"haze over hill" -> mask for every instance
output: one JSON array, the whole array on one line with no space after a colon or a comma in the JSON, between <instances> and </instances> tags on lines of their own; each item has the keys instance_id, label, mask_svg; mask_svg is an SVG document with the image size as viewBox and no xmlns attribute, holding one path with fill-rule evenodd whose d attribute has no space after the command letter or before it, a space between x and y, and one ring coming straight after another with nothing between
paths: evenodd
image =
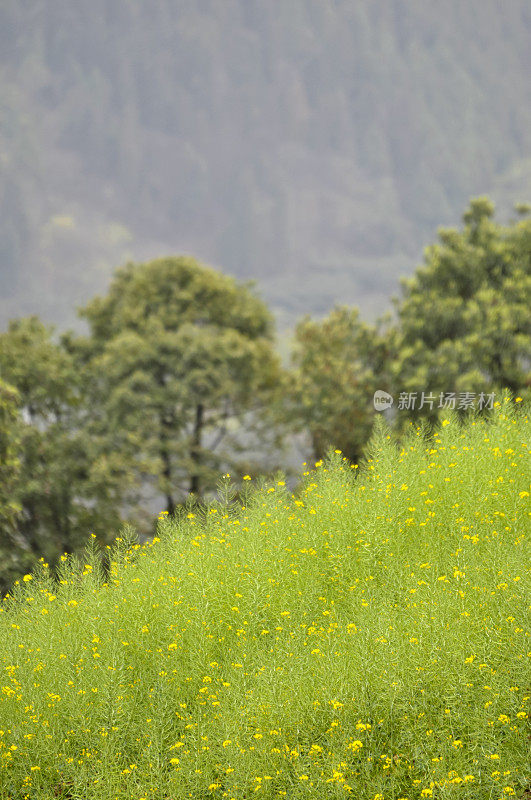
<instances>
[{"instance_id":1,"label":"haze over hill","mask_svg":"<svg viewBox=\"0 0 531 800\"><path fill-rule=\"evenodd\" d=\"M0 326L10 317L33 313L61 325L74 323L74 307L104 289L114 268L129 258L142 259L166 253L188 253L242 279L254 279L284 325L306 312L321 314L337 301L359 304L366 316L385 310L401 275L412 271L439 224L456 224L470 196L488 192L507 216L514 201L531 199L531 7L527 0L355 0L292 0L276 3L259 0L150 0L1 0L0 11Z\"/></svg>"}]
</instances>

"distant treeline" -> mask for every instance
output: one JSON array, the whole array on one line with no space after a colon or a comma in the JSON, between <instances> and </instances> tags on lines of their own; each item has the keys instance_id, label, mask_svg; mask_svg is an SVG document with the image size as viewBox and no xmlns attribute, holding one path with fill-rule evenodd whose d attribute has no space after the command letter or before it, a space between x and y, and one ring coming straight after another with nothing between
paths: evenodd
<instances>
[{"instance_id":1,"label":"distant treeline","mask_svg":"<svg viewBox=\"0 0 531 800\"><path fill-rule=\"evenodd\" d=\"M148 534L153 529L154 504L172 514L180 503L198 501L213 491L223 471L236 480L263 472L267 451L269 467L285 468L282 445L295 434L306 434L317 460L332 446L356 463L361 459L375 419L375 392L392 394L397 436L409 421L433 423L441 412L489 409L506 388L515 399L531 395L531 221L526 207L519 207L520 219L504 227L494 220L494 207L487 198L477 198L465 210L462 230L440 229L438 242L426 249L425 263L405 285L393 315L374 325L364 322L355 308L335 307L324 320L302 319L295 329L290 364L283 365L276 351L272 315L252 289L187 257L169 257L118 268L106 296L96 297L80 312L87 325L87 335L68 333L58 337L36 317L13 320L0 338L0 577L3 590L40 557L53 564L62 552L75 552L92 532L103 545L111 540L126 519Z\"/></svg>"},{"instance_id":2,"label":"distant treeline","mask_svg":"<svg viewBox=\"0 0 531 800\"><path fill-rule=\"evenodd\" d=\"M326 313L334 296L381 311L397 277L440 223L451 224L471 193L490 193L506 214L513 198L527 197L531 188L531 84L528 78L531 23L529 0L445 0L444 6L424 0L291 0L280 4L257 0L91 0L87 3L64 0L1 0L0 13L0 325L15 307L19 316L37 311L47 321L74 324L69 310L104 289L114 264L183 249L236 275L257 278L289 324L303 312ZM335 295L322 286L327 271L335 270Z\"/></svg>"}]
</instances>

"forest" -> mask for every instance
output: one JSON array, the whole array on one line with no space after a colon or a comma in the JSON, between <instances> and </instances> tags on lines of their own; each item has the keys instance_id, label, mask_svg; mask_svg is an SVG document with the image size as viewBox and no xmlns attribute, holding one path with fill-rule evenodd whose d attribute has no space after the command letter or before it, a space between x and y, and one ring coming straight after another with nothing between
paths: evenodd
<instances>
[{"instance_id":1,"label":"forest","mask_svg":"<svg viewBox=\"0 0 531 800\"><path fill-rule=\"evenodd\" d=\"M422 0L293 0L279 4L248 0L156 0L92 0L89 5L62 0L2 0L0 10L0 325L15 317L38 313L48 324L79 325L76 309L106 289L115 267L130 260L143 262L168 253L185 253L239 279L256 278L284 333L305 313L324 316L337 300L364 308L364 317L373 320L386 309L402 275L411 275L439 225L455 225L471 196L490 195L507 222L514 203L531 197L531 86L529 80L531 9L527 0L469 2Z\"/></svg>"}]
</instances>

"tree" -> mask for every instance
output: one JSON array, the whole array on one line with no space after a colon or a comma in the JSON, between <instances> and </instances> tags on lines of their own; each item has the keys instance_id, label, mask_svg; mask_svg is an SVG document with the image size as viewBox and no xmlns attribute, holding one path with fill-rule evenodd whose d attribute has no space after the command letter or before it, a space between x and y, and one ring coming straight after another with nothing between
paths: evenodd
<instances>
[{"instance_id":1,"label":"tree","mask_svg":"<svg viewBox=\"0 0 531 800\"><path fill-rule=\"evenodd\" d=\"M473 199L463 216L464 230L444 229L439 230L439 242L426 249L424 266L418 269L413 278L404 282L403 297L398 306L399 334L398 356L394 365L394 379L397 390L412 392L431 392L436 396L442 392L494 392L507 388L515 393L527 394L531 386L530 360L531 346L531 220L525 218L503 227L493 220L494 206L486 197Z\"/></svg>"},{"instance_id":2,"label":"tree","mask_svg":"<svg viewBox=\"0 0 531 800\"><path fill-rule=\"evenodd\" d=\"M17 500L20 475L20 448L19 395L15 388L0 380L0 592L6 590L12 579L24 569L29 561L17 543L17 523L22 509Z\"/></svg>"},{"instance_id":3,"label":"tree","mask_svg":"<svg viewBox=\"0 0 531 800\"><path fill-rule=\"evenodd\" d=\"M19 432L18 419L19 396L17 390L0 379L0 529L5 530L12 529L21 508L14 499L18 479L20 471L19 446L20 436Z\"/></svg>"},{"instance_id":4,"label":"tree","mask_svg":"<svg viewBox=\"0 0 531 800\"><path fill-rule=\"evenodd\" d=\"M109 443L109 456L119 454L141 489L149 485L164 496L168 513L189 493L199 496L216 481L220 470L236 465L238 448L244 448L265 407L265 393L272 391L278 381L279 367L272 348L272 322L266 306L245 286L187 257L168 257L141 264L130 263L117 271L107 296L94 298L81 312L90 325L90 336L70 343L92 373L91 399L94 435Z\"/></svg>"},{"instance_id":5,"label":"tree","mask_svg":"<svg viewBox=\"0 0 531 800\"><path fill-rule=\"evenodd\" d=\"M40 556L52 565L62 552L73 552L93 531L102 541L108 541L120 523L120 491L109 472L103 469L97 448L85 429L84 376L77 368L71 356L63 347L52 340L53 330L48 328L36 317L11 321L7 332L0 335L0 369L3 376L15 388L10 389L3 385L2 402L2 431L3 449L8 451L7 467L11 475L9 493L18 513L9 521L9 546L15 562L33 563ZM5 543L8 529L4 520L3 526Z\"/></svg>"},{"instance_id":6,"label":"tree","mask_svg":"<svg viewBox=\"0 0 531 800\"><path fill-rule=\"evenodd\" d=\"M309 430L315 458L321 458L330 446L338 448L353 462L357 462L370 436L375 415L373 401L375 390L387 390L389 385L388 367L390 340L379 326L370 325L360 320L358 310L344 307L337 307L321 322L305 317L296 327L291 384L291 419Z\"/></svg>"}]
</instances>

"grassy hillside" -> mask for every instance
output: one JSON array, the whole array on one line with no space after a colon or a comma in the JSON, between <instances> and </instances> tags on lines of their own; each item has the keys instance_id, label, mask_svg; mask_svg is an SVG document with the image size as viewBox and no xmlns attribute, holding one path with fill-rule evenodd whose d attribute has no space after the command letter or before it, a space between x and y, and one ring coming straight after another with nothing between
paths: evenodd
<instances>
[{"instance_id":1,"label":"grassy hillside","mask_svg":"<svg viewBox=\"0 0 531 800\"><path fill-rule=\"evenodd\" d=\"M531 777L528 764L529 634L528 465L529 420L524 410L514 414L506 403L491 422L471 422L463 429L452 419L428 442L415 430L399 453L380 431L371 458L358 475L338 454L306 471L301 491L292 496L282 481L249 489L244 508L225 502L172 521L161 515L159 536L144 546L119 541L110 555L110 574L101 576L97 559L89 554L78 569L65 560L59 586L43 575L27 576L1 608L0 789L1 800L44 797L145 800L187 798L352 798L367 800L522 797Z\"/></svg>"},{"instance_id":2,"label":"grassy hillside","mask_svg":"<svg viewBox=\"0 0 531 800\"><path fill-rule=\"evenodd\" d=\"M445 0L385 0L292 0L281 5L256 1L94 0L89 4L70 0L3 0L0 8L0 319L36 311L50 321L72 322L75 307L103 288L112 269L131 255L138 261L170 252L187 252L240 277L260 279L266 296L287 321L304 312L325 312L337 299L362 305L366 313L385 307L400 275L409 271L439 224L455 224L470 196L491 193L505 211L516 201L531 198L531 90L528 78L531 43L531 12L527 0Z\"/></svg>"}]
</instances>

